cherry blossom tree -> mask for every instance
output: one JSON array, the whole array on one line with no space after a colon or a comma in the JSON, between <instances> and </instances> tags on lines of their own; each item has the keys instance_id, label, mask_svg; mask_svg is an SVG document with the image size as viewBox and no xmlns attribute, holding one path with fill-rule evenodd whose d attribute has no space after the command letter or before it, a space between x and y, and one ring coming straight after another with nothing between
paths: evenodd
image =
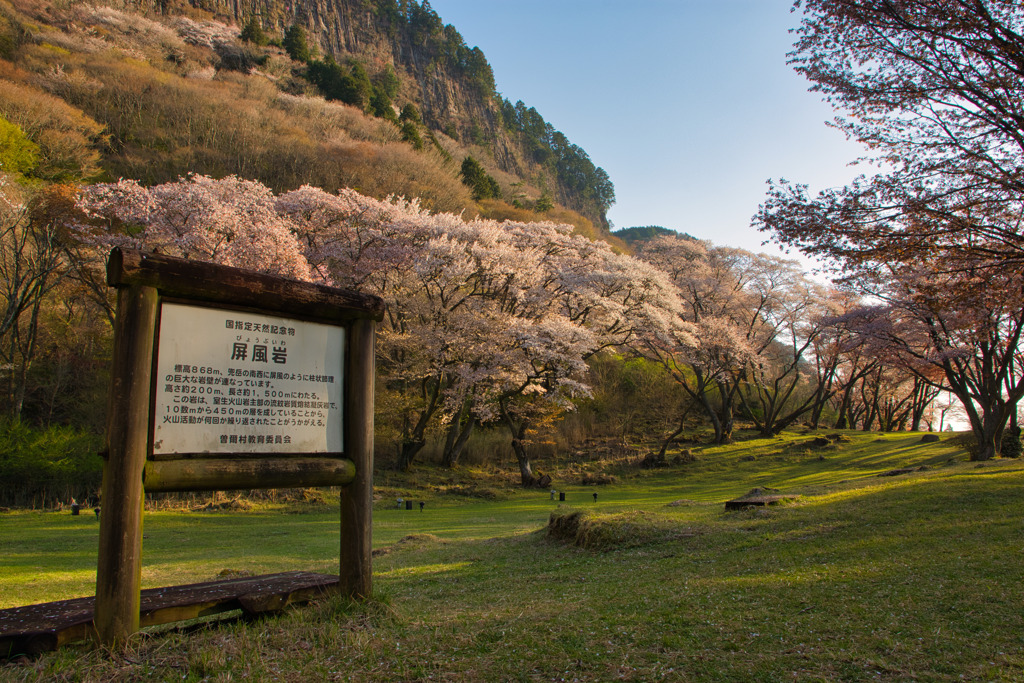
<instances>
[{"instance_id":1,"label":"cherry blossom tree","mask_svg":"<svg viewBox=\"0 0 1024 683\"><path fill-rule=\"evenodd\" d=\"M746 335L754 353L736 373L736 380L740 387L738 397L747 415L763 436L770 436L777 434L811 411L820 400L830 379L829 375L812 371L817 339L827 331L827 296L825 288L811 281L796 262L763 254L750 258L751 277L746 287L753 305L747 314Z\"/></svg>"},{"instance_id":2,"label":"cherry blossom tree","mask_svg":"<svg viewBox=\"0 0 1024 683\"><path fill-rule=\"evenodd\" d=\"M92 220L90 224L80 226L79 231L90 243L100 247L119 246L150 250L189 259L209 261L309 281L311 273L290 224L277 215L271 191L260 183L231 176L217 180L202 175L194 175L180 181L147 188L132 180L88 186L82 190L80 205Z\"/></svg>"},{"instance_id":3,"label":"cherry blossom tree","mask_svg":"<svg viewBox=\"0 0 1024 683\"><path fill-rule=\"evenodd\" d=\"M332 196L309 187L280 197L281 211L302 222L310 263L324 277L347 286L366 287L389 302L382 356L405 377L415 376L420 408L406 432L404 464L422 447L429 422L437 414L447 425L447 461L457 461L456 449L476 424L499 419L508 427L524 484L534 479L526 446L535 416L571 408L571 398L586 394L583 361L599 349L627 343L642 329L657 328L672 316L664 312L677 304L665 275L636 259L614 253L608 245L570 234L570 227L544 223L465 221L452 215L429 215L413 203L371 201L351 193Z\"/></svg>"},{"instance_id":4,"label":"cherry blossom tree","mask_svg":"<svg viewBox=\"0 0 1024 683\"><path fill-rule=\"evenodd\" d=\"M386 320L381 332L381 368L384 379L406 397L398 466L406 469L426 443L427 430L437 416L448 423L452 448L476 422L496 419L500 396L528 393L541 380L536 366L545 366L548 395L569 383L562 372L552 372L555 362L524 364L514 350L555 348L558 340L548 319L553 311L541 261L545 254L522 236L561 234L565 228L504 225L489 221L466 221L448 214L430 215L413 202L377 202L347 191L334 196L311 187L281 196L278 208L299 223L313 269L330 282L377 293L388 303ZM547 335L540 342L525 335L530 331ZM538 323L523 327L523 320Z\"/></svg>"},{"instance_id":5,"label":"cherry blossom tree","mask_svg":"<svg viewBox=\"0 0 1024 683\"><path fill-rule=\"evenodd\" d=\"M408 469L426 442L431 429L446 427L451 463L473 425L498 420L508 428L524 485L534 481L527 445L538 420L572 408L572 399L588 394L585 359L596 352L634 340L642 329L651 335L677 317L678 298L666 277L650 265L612 251L608 245L571 234L571 227L545 223L494 222L426 212L416 201L370 199L348 189L332 194L307 186L275 198L263 185L233 178L218 180L197 176L148 189L128 180L84 190L80 203L88 218L78 228L84 239L97 246L127 245L287 275L380 295L388 305L379 336L379 368L390 420L397 427L397 465Z\"/></svg>"},{"instance_id":6,"label":"cherry blossom tree","mask_svg":"<svg viewBox=\"0 0 1024 683\"><path fill-rule=\"evenodd\" d=\"M849 284L888 303L886 314L876 319L890 326L885 334L920 381L931 382L920 368L941 370L944 385L962 401L979 447L975 457L984 459L999 453L999 436L1019 397L1020 282L1024 264L1020 218L1024 210L1024 5L1002 0L867 0L809 0L797 4L804 17L791 58L794 65L839 112L836 125L865 146L880 169L876 174L811 197L806 186L778 181L754 221L781 242L830 260Z\"/></svg>"},{"instance_id":7,"label":"cherry blossom tree","mask_svg":"<svg viewBox=\"0 0 1024 683\"><path fill-rule=\"evenodd\" d=\"M650 241L641 249L641 256L668 273L685 304L669 335L661 340L646 339L636 347L646 356L663 364L688 397L701 405L719 444L730 440L736 404L762 434L773 435L810 413L816 421L833 393L842 354L837 340L828 345L828 337L836 333L832 322L838 295L809 279L796 262L764 254L758 254L671 235Z\"/></svg>"},{"instance_id":8,"label":"cherry blossom tree","mask_svg":"<svg viewBox=\"0 0 1024 683\"><path fill-rule=\"evenodd\" d=\"M1024 394L1024 352L1020 344L1024 326L1024 295L1017 272L997 267L988 260L966 256L951 264L947 255L942 264L921 258L912 264L895 263L879 279L873 293L886 304L883 315L873 316L872 324L863 326L863 334L886 340L905 367L934 388L947 390L960 400L977 443L972 459L985 460L999 455L1003 431Z\"/></svg>"},{"instance_id":9,"label":"cherry blossom tree","mask_svg":"<svg viewBox=\"0 0 1024 683\"><path fill-rule=\"evenodd\" d=\"M307 256L316 271L330 283L376 294L387 301L386 317L379 333L379 370L382 383L394 393L395 402L390 406L399 418L398 467L408 469L426 442L428 428L445 404L445 395L451 384L449 372L454 347L447 331L459 323L462 311L455 298L467 275L467 265L450 243L434 239L441 235L427 221L417 220L420 210L415 204L368 201L352 191L333 196L310 187L280 197L279 209L301 222Z\"/></svg>"},{"instance_id":10,"label":"cherry blossom tree","mask_svg":"<svg viewBox=\"0 0 1024 683\"><path fill-rule=\"evenodd\" d=\"M903 255L932 253L937 248L1021 260L1024 243L1019 226L1024 182L1024 5L1006 0L805 0L794 4L803 16L790 62L839 113L835 125L866 147L880 172L810 198L806 186L775 183L759 219L778 239L808 252L840 259L847 267Z\"/></svg>"},{"instance_id":11,"label":"cherry blossom tree","mask_svg":"<svg viewBox=\"0 0 1024 683\"><path fill-rule=\"evenodd\" d=\"M825 318L822 322L823 330L815 339L813 356L818 380L816 402L811 415L811 425L815 428L819 427L825 407L830 404L836 416L833 426L837 429L851 428L857 423L854 404L856 388L862 381L882 361L871 339L862 338L856 331L858 315L863 309L862 298L832 289L825 301Z\"/></svg>"},{"instance_id":12,"label":"cherry blossom tree","mask_svg":"<svg viewBox=\"0 0 1024 683\"><path fill-rule=\"evenodd\" d=\"M646 337L635 347L642 353L662 364L686 394L700 405L714 430L716 444L731 441L734 408L741 375L749 360L756 356L757 305L748 288L753 276L750 254L742 250L720 247L690 239L669 236L650 241L640 252L640 257L667 273L672 280L683 302L678 317L661 337Z\"/></svg>"}]
</instances>

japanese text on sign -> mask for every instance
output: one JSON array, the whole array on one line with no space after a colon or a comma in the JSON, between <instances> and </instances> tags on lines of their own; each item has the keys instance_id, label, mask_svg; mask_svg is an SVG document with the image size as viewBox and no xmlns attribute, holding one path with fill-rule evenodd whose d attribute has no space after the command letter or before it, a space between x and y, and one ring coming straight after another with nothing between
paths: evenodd
<instances>
[{"instance_id":1,"label":"japanese text on sign","mask_svg":"<svg viewBox=\"0 0 1024 683\"><path fill-rule=\"evenodd\" d=\"M344 351L344 328L272 316L169 303L162 303L159 329L153 441L153 455L198 453L342 453L342 362Z\"/></svg>"}]
</instances>

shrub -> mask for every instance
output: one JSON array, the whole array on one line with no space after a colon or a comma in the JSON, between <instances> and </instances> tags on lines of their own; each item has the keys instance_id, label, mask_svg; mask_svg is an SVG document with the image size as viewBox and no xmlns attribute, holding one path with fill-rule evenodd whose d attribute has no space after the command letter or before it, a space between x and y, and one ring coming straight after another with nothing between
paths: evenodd
<instances>
[{"instance_id":1,"label":"shrub","mask_svg":"<svg viewBox=\"0 0 1024 683\"><path fill-rule=\"evenodd\" d=\"M471 156L467 156L463 161L461 167L461 175L463 183L471 189L473 198L477 200L494 198L501 199L501 190L496 180L486 172L477 160Z\"/></svg>"},{"instance_id":2,"label":"shrub","mask_svg":"<svg viewBox=\"0 0 1024 683\"><path fill-rule=\"evenodd\" d=\"M235 29L222 23L211 21L195 21L186 17L177 17L174 22L174 27L182 39L186 42L193 45L212 48L220 44L228 44L233 42L237 34Z\"/></svg>"},{"instance_id":3,"label":"shrub","mask_svg":"<svg viewBox=\"0 0 1024 683\"><path fill-rule=\"evenodd\" d=\"M399 115L399 120L405 122L411 122L418 125L422 123L421 117L419 112L415 105L411 103L408 103L403 106Z\"/></svg>"},{"instance_id":4,"label":"shrub","mask_svg":"<svg viewBox=\"0 0 1024 683\"><path fill-rule=\"evenodd\" d=\"M50 181L76 181L91 178L98 173L100 156L97 147L102 141L103 126L63 100L31 86L0 79L0 88L5 94L0 100L0 117L19 128L27 139L37 146L36 155L37 164L31 169L33 176Z\"/></svg>"},{"instance_id":5,"label":"shrub","mask_svg":"<svg viewBox=\"0 0 1024 683\"><path fill-rule=\"evenodd\" d=\"M22 422L0 422L0 504L7 506L23 506L37 508L50 507L69 502L73 498L84 500L98 491L102 474L102 460L98 453L103 439L98 435L72 427L54 426L44 429L33 428Z\"/></svg>"},{"instance_id":6,"label":"shrub","mask_svg":"<svg viewBox=\"0 0 1024 683\"><path fill-rule=\"evenodd\" d=\"M390 99L392 99L398 94L401 84L401 82L392 65L388 64L385 69L377 74L374 79L374 85L376 89Z\"/></svg>"},{"instance_id":7,"label":"shrub","mask_svg":"<svg viewBox=\"0 0 1024 683\"><path fill-rule=\"evenodd\" d=\"M369 104L371 113L376 117L381 118L397 123L398 121L390 98L383 92L375 88L370 98Z\"/></svg>"},{"instance_id":8,"label":"shrub","mask_svg":"<svg viewBox=\"0 0 1024 683\"><path fill-rule=\"evenodd\" d=\"M76 21L96 28L95 33L102 37L95 42L86 40L86 44L101 45L108 50L111 43L134 51L141 50L148 51L154 47L157 54L171 50L180 49L183 45L183 40L174 29L162 23L143 17L138 14L121 11L110 7L96 6L84 3L77 3L73 10ZM80 38L88 38L88 35L78 34ZM56 42L61 39L54 36Z\"/></svg>"},{"instance_id":9,"label":"shrub","mask_svg":"<svg viewBox=\"0 0 1024 683\"><path fill-rule=\"evenodd\" d=\"M326 99L340 101L365 110L370 99L372 88L364 67L356 61L352 61L347 69L336 62L332 57L328 56L325 60L321 60L310 62L306 71L308 80L314 84Z\"/></svg>"},{"instance_id":10,"label":"shrub","mask_svg":"<svg viewBox=\"0 0 1024 683\"><path fill-rule=\"evenodd\" d=\"M1019 458L1024 450L1020 435L1020 428L1014 429L1007 429L1002 438L1001 445L1001 456L1007 458Z\"/></svg>"},{"instance_id":11,"label":"shrub","mask_svg":"<svg viewBox=\"0 0 1024 683\"><path fill-rule=\"evenodd\" d=\"M0 172L21 175L27 174L37 166L38 146L27 138L21 128L0 116Z\"/></svg>"},{"instance_id":12,"label":"shrub","mask_svg":"<svg viewBox=\"0 0 1024 683\"><path fill-rule=\"evenodd\" d=\"M222 69L244 73L250 73L256 68L266 63L268 56L246 45L220 44L215 48L220 59L219 66Z\"/></svg>"}]
</instances>

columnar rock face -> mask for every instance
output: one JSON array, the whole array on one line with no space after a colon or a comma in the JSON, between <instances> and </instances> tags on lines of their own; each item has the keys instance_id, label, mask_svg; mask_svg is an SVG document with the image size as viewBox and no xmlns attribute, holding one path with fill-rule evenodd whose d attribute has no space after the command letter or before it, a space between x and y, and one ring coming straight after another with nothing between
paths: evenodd
<instances>
[{"instance_id":1,"label":"columnar rock face","mask_svg":"<svg viewBox=\"0 0 1024 683\"><path fill-rule=\"evenodd\" d=\"M501 99L495 91L493 77L482 51L467 48L454 26L445 26L427 2L408 0L121 0L143 12L196 15L205 12L218 20L241 26L258 15L266 33L280 37L286 28L296 24L305 30L310 46L342 63L353 57L363 64L371 78L392 67L402 83L395 104L411 102L416 104L424 124L440 138L444 133L463 142L484 146L493 157L494 167L540 187L550 187L559 204L582 213L599 225L605 224L604 209L598 209L578 181L562 179L550 163L540 163L529 143L502 125Z\"/></svg>"},{"instance_id":2,"label":"columnar rock face","mask_svg":"<svg viewBox=\"0 0 1024 683\"><path fill-rule=\"evenodd\" d=\"M495 141L495 159L503 169L517 174L520 170L510 142L498 123L498 107L490 93L483 93L442 59L438 59L438 46L430 39L416 41L416 30L379 7L388 3L360 0L187 0L129 0L133 5L147 11L175 14L194 8L209 12L219 19L242 25L254 14L260 16L265 31L279 35L290 25L296 24L305 28L310 43L341 62L352 57L358 58L372 75L391 65L401 77L403 98L417 103L426 125L435 130L453 132L460 137L479 136Z\"/></svg>"}]
</instances>

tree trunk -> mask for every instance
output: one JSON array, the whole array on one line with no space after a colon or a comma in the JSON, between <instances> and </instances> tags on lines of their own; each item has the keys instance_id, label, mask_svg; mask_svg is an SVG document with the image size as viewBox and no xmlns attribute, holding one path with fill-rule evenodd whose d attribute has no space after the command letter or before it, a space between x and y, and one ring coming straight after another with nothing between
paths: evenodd
<instances>
[{"instance_id":1,"label":"tree trunk","mask_svg":"<svg viewBox=\"0 0 1024 683\"><path fill-rule=\"evenodd\" d=\"M23 409L25 398L27 393L28 373L34 360L38 335L39 317L42 301L41 297L34 301L27 331L27 341L22 342L20 329L15 329L13 336L17 340L21 357L18 373L18 377L12 409L15 419L20 419Z\"/></svg>"},{"instance_id":2,"label":"tree trunk","mask_svg":"<svg viewBox=\"0 0 1024 683\"><path fill-rule=\"evenodd\" d=\"M819 428L823 412L829 401L836 393L833 387L835 380L835 375L838 364L838 360L831 363L826 373L819 373L819 379L815 394L814 404L811 410L811 428L815 430Z\"/></svg>"},{"instance_id":3,"label":"tree trunk","mask_svg":"<svg viewBox=\"0 0 1024 683\"><path fill-rule=\"evenodd\" d=\"M516 457L521 476L521 483L523 487L528 487L533 486L536 480L529 459L524 443L519 439L512 439L512 447Z\"/></svg>"},{"instance_id":4,"label":"tree trunk","mask_svg":"<svg viewBox=\"0 0 1024 683\"><path fill-rule=\"evenodd\" d=\"M408 471L418 453L425 446L426 440L425 435L427 427L439 404L439 399L441 391L440 382L429 382L424 385L423 393L425 404L419 415L415 425L410 429L406 426L403 430L403 440L398 455L397 469L401 471Z\"/></svg>"},{"instance_id":5,"label":"tree trunk","mask_svg":"<svg viewBox=\"0 0 1024 683\"><path fill-rule=\"evenodd\" d=\"M719 445L726 443L724 433L724 429L717 411L713 407L707 397L706 393L700 394L700 401L706 415L712 424L715 434L715 444Z\"/></svg>"},{"instance_id":6,"label":"tree trunk","mask_svg":"<svg viewBox=\"0 0 1024 683\"><path fill-rule=\"evenodd\" d=\"M984 461L1000 456L1002 436L1012 413L1016 412L1016 400L1008 401L1000 396L992 397L995 392L990 392L986 395L987 401L974 400L963 381L951 387L951 392L958 398L964 411L968 417L976 444L970 455L970 461ZM951 374L947 372L947 380Z\"/></svg>"},{"instance_id":7,"label":"tree trunk","mask_svg":"<svg viewBox=\"0 0 1024 683\"><path fill-rule=\"evenodd\" d=\"M466 410L460 415L458 420L453 420L449 427L442 459L443 465L448 468L456 467L462 452L477 423L474 417Z\"/></svg>"},{"instance_id":8,"label":"tree trunk","mask_svg":"<svg viewBox=\"0 0 1024 683\"><path fill-rule=\"evenodd\" d=\"M520 470L522 487L531 487L535 481L524 440L529 424L527 418L522 418L517 424L515 419L507 408L505 398L499 400L499 407L503 420L510 431L512 437L511 444Z\"/></svg>"},{"instance_id":9,"label":"tree trunk","mask_svg":"<svg viewBox=\"0 0 1024 683\"><path fill-rule=\"evenodd\" d=\"M1001 430L998 438L995 434L995 430L991 429L989 425L987 425L980 435L976 433L977 443L975 449L971 451L970 461L986 461L999 456L1001 444Z\"/></svg>"},{"instance_id":10,"label":"tree trunk","mask_svg":"<svg viewBox=\"0 0 1024 683\"><path fill-rule=\"evenodd\" d=\"M840 404L837 410L837 418L834 427L836 429L851 429L855 426L851 416L850 411L852 407L852 386L849 385L844 388Z\"/></svg>"},{"instance_id":11,"label":"tree trunk","mask_svg":"<svg viewBox=\"0 0 1024 683\"><path fill-rule=\"evenodd\" d=\"M717 443L723 445L732 443L732 436L734 428L733 412L731 404L723 405L723 416L721 420L721 434Z\"/></svg>"},{"instance_id":12,"label":"tree trunk","mask_svg":"<svg viewBox=\"0 0 1024 683\"><path fill-rule=\"evenodd\" d=\"M732 436L734 428L734 413L733 404L735 395L739 387L738 383L734 384L731 388L724 382L719 382L718 386L721 404L719 414L719 419L721 427L721 432L719 439L716 443L720 445L732 443Z\"/></svg>"},{"instance_id":13,"label":"tree trunk","mask_svg":"<svg viewBox=\"0 0 1024 683\"><path fill-rule=\"evenodd\" d=\"M670 444L679 434L683 432L685 424L685 420L689 413L690 407L688 406L679 417L679 424L676 430L671 433L664 441L659 452L659 460L664 460L667 449Z\"/></svg>"},{"instance_id":14,"label":"tree trunk","mask_svg":"<svg viewBox=\"0 0 1024 683\"><path fill-rule=\"evenodd\" d=\"M986 461L1001 455L1002 437L1009 418L1005 403L998 402L1002 405L984 406L981 415L974 411L969 413L976 444L970 455L970 461Z\"/></svg>"},{"instance_id":15,"label":"tree trunk","mask_svg":"<svg viewBox=\"0 0 1024 683\"><path fill-rule=\"evenodd\" d=\"M425 445L425 440L422 439L418 440L407 440L402 442L398 452L398 456L397 469L401 471L407 471L411 468L416 456Z\"/></svg>"},{"instance_id":16,"label":"tree trunk","mask_svg":"<svg viewBox=\"0 0 1024 683\"><path fill-rule=\"evenodd\" d=\"M770 405L771 398L762 393L760 387L755 387L754 391L758 392L761 406L763 419L758 417L758 414L754 410L743 391L738 392L739 400L742 411L741 416L753 422L760 435L767 438L773 436L771 432L771 426L772 422L771 417L772 409Z\"/></svg>"}]
</instances>

